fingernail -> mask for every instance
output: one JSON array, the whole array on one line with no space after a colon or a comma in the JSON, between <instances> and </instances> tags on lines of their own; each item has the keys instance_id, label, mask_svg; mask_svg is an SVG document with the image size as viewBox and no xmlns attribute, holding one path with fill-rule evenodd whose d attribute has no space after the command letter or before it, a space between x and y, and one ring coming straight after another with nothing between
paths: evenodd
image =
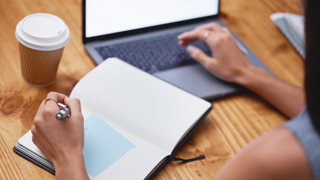
<instances>
[{"instance_id":1,"label":"fingernail","mask_svg":"<svg viewBox=\"0 0 320 180\"><path fill-rule=\"evenodd\" d=\"M180 34L181 35L177 36L178 39L182 39L180 38L184 35L182 34Z\"/></svg>"},{"instance_id":2,"label":"fingernail","mask_svg":"<svg viewBox=\"0 0 320 180\"><path fill-rule=\"evenodd\" d=\"M179 45L182 45L183 43L182 39L181 41L180 39L178 42Z\"/></svg>"},{"instance_id":3,"label":"fingernail","mask_svg":"<svg viewBox=\"0 0 320 180\"><path fill-rule=\"evenodd\" d=\"M188 51L194 51L199 50L197 48L191 45L190 44L187 48Z\"/></svg>"},{"instance_id":4,"label":"fingernail","mask_svg":"<svg viewBox=\"0 0 320 180\"><path fill-rule=\"evenodd\" d=\"M192 46L188 46L187 49L188 53L192 56L195 56L199 51L196 47Z\"/></svg>"}]
</instances>

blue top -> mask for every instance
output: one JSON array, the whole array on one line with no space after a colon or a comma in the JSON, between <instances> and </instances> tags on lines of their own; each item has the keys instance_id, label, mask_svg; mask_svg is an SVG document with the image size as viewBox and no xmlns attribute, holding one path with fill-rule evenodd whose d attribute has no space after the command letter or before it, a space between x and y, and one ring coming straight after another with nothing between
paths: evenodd
<instances>
[{"instance_id":1,"label":"blue top","mask_svg":"<svg viewBox=\"0 0 320 180\"><path fill-rule=\"evenodd\" d=\"M285 127L289 129L296 137L299 141L303 147L305 152L306 152L308 160L311 166L314 179L315 180L320 180L320 137L319 135L313 126L311 119L308 112L306 108L304 108L297 117L291 120L287 123L286 122Z\"/></svg>"}]
</instances>

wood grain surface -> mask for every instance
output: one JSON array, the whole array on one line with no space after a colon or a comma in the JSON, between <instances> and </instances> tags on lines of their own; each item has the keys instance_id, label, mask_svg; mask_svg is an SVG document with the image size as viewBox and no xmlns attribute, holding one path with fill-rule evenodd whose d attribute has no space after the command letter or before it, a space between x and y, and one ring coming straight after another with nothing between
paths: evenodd
<instances>
[{"instance_id":1,"label":"wood grain surface","mask_svg":"<svg viewBox=\"0 0 320 180\"><path fill-rule=\"evenodd\" d=\"M40 103L50 91L55 91L69 95L73 87L82 77L96 66L84 49L81 37L81 0L0 0L0 7L0 145L0 178L5 180L28 179L55 179L54 176L14 153L13 148L19 138L27 132L33 124L33 119ZM191 158L202 154L206 155L206 160L188 163L169 163L154 179L212 179L226 161L234 156L236 152L256 137L287 121L286 117L261 98L250 91L211 102L214 108L192 136L175 156L183 158ZM279 12L288 12L301 14L300 6L298 0L221 0L221 18L244 42L279 78L299 86L303 86L304 72L304 62L286 38L269 18L272 13ZM63 19L70 29L71 33L71 38L64 50L62 58L57 74L56 82L49 87L39 88L31 86L22 79L18 42L15 37L15 30L17 23L27 15L40 12L53 14Z\"/></svg>"}]
</instances>

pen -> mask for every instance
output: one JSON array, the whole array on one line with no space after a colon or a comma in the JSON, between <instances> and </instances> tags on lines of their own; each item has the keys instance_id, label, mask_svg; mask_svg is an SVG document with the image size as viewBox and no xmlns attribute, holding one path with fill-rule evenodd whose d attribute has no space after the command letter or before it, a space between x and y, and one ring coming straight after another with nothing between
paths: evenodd
<instances>
[{"instance_id":1,"label":"pen","mask_svg":"<svg viewBox=\"0 0 320 180\"><path fill-rule=\"evenodd\" d=\"M70 117L71 115L71 109L67 106L61 103L57 103L58 105L59 106L63 108L56 114L56 119L58 120L62 120L66 118L66 117Z\"/></svg>"}]
</instances>

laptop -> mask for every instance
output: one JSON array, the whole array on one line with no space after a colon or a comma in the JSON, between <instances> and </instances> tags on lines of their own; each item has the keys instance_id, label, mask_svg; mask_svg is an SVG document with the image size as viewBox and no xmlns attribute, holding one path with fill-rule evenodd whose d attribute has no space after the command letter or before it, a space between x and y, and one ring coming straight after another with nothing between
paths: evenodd
<instances>
[{"instance_id":1,"label":"laptop","mask_svg":"<svg viewBox=\"0 0 320 180\"><path fill-rule=\"evenodd\" d=\"M177 36L182 33L193 29L201 25L212 22L217 22L220 26L227 27L219 18L219 0L174 0L155 0L151 1L147 0L82 0L83 41L86 50L95 62L98 65L110 57L117 57L130 64L201 98L208 100L219 98L238 92L241 87L237 85L220 80L208 71L200 64L193 60L186 51L186 47L178 45ZM231 32L235 38L239 47L253 65L264 69L271 74L274 75L244 43L232 32ZM190 44L201 48L206 54L211 55L210 49L203 41L197 41Z\"/></svg>"}]
</instances>

